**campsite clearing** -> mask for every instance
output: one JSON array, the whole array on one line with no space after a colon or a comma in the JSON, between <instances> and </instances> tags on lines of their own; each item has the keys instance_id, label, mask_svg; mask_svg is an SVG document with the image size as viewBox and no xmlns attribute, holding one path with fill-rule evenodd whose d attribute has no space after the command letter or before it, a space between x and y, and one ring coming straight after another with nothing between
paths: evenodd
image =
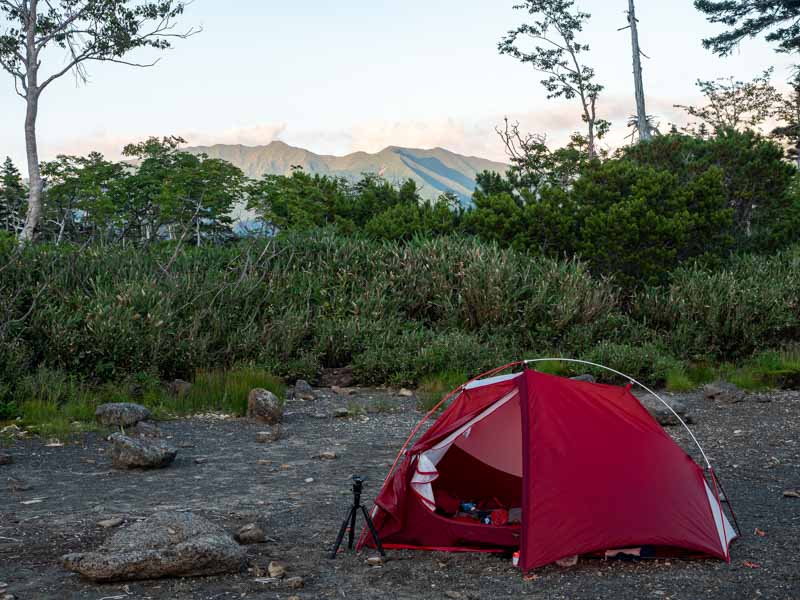
<instances>
[{"instance_id":1,"label":"campsite clearing","mask_svg":"<svg viewBox=\"0 0 800 600\"><path fill-rule=\"evenodd\" d=\"M797 533L800 528L800 500L782 492L800 487L800 392L779 392L733 404L713 403L698 393L681 395L698 421L692 426L727 488L744 534L731 548L732 560L613 562L583 559L573 568L545 567L524 579L507 558L489 555L389 551L390 560L370 567L363 556L343 555L333 562L325 557L351 500L350 478L355 472L367 478L366 498L373 499L397 451L420 414L415 409L415 400L382 390L360 390L346 398L318 389L315 400L288 404L281 439L271 444L256 443L256 435L264 426L243 419L197 418L165 422L160 426L175 445L183 444L173 465L158 471L113 471L108 443L95 433L59 447L36 440L15 441L6 449L14 463L0 467L0 591L20 598L55 599L108 597L190 599L233 598L464 598L614 598L627 599L762 598L794 600L800 597ZM97 523L122 517L124 524L164 510L192 511L234 532L255 521L272 541L246 546L252 570L239 575L99 585L85 581L61 568L60 557L66 553L90 550L106 540L114 529ZM286 578L302 577L302 590L269 578L268 565L273 561L286 565ZM674 427L667 429L691 453L684 431ZM352 418L334 418L341 408L348 408Z\"/></svg>"}]
</instances>

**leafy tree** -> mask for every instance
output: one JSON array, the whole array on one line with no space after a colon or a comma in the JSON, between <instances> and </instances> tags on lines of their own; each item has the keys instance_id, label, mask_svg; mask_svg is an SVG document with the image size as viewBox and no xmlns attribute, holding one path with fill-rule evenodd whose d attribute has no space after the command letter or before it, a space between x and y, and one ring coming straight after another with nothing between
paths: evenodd
<instances>
[{"instance_id":1,"label":"leafy tree","mask_svg":"<svg viewBox=\"0 0 800 600\"><path fill-rule=\"evenodd\" d=\"M748 83L731 78L709 81L698 80L697 85L705 97L707 104L697 107L693 106L675 105L714 130L757 128L773 115L781 96L771 82L772 67ZM688 131L703 134L690 126Z\"/></svg>"},{"instance_id":2,"label":"leafy tree","mask_svg":"<svg viewBox=\"0 0 800 600\"><path fill-rule=\"evenodd\" d=\"M800 71L796 71L794 76L790 82L790 92L778 100L775 115L782 124L771 131L771 137L788 145L787 153L795 162L800 169Z\"/></svg>"},{"instance_id":3,"label":"leafy tree","mask_svg":"<svg viewBox=\"0 0 800 600\"><path fill-rule=\"evenodd\" d=\"M695 0L694 6L704 14L711 23L720 23L730 28L720 34L703 40L703 46L721 56L730 55L743 39L756 37L767 31L766 41L778 43L778 52L794 52L800 49L800 4L795 0Z\"/></svg>"},{"instance_id":4,"label":"leafy tree","mask_svg":"<svg viewBox=\"0 0 800 600\"><path fill-rule=\"evenodd\" d=\"M308 229L335 223L337 219L337 206L347 206L350 192L347 180L319 175L311 175L300 169L294 169L290 176L276 175L266 175L260 180L252 184L249 191L247 208L254 211L270 230L277 231L289 229Z\"/></svg>"},{"instance_id":5,"label":"leafy tree","mask_svg":"<svg viewBox=\"0 0 800 600\"><path fill-rule=\"evenodd\" d=\"M663 283L678 265L691 258L718 257L727 253L732 241L733 211L726 206L722 172L713 168L681 186L675 174L622 159L612 161L588 170L576 183L570 194L573 205L577 207L578 233L575 248L576 253L588 261L595 272L611 275L627 286L635 287L645 283Z\"/></svg>"},{"instance_id":6,"label":"leafy tree","mask_svg":"<svg viewBox=\"0 0 800 600\"><path fill-rule=\"evenodd\" d=\"M22 181L20 173L8 156L0 168L0 231L16 234L21 230L23 223L23 208L27 191Z\"/></svg>"},{"instance_id":7,"label":"leafy tree","mask_svg":"<svg viewBox=\"0 0 800 600\"><path fill-rule=\"evenodd\" d=\"M581 117L586 125L587 131L584 141L589 158L597 157L597 140L603 137L610 127L610 123L598 117L596 107L598 97L603 87L595 82L595 70L582 63L583 54L589 51L589 45L582 43L576 39L590 15L577 9L573 0L524 0L513 8L527 11L535 20L529 24L523 24L508 33L498 45L499 54L510 55L547 76L541 82L548 94L548 98L579 99L581 106ZM528 51L520 44L521 40L531 40L535 45L533 51Z\"/></svg>"},{"instance_id":8,"label":"leafy tree","mask_svg":"<svg viewBox=\"0 0 800 600\"><path fill-rule=\"evenodd\" d=\"M39 161L36 127L41 94L54 81L71 72L81 81L87 82L87 64L92 61L110 62L136 66L152 66L132 62L124 59L131 51L142 49L164 50L170 48L172 38L184 38L194 32L178 33L174 31L175 19L183 13L186 3L178 0L159 0L148 2L128 0L0 0L0 66L13 77L16 92L26 103L25 134L30 187L26 220L19 237L21 245L33 241L41 218L43 185ZM50 49L61 50L67 57L61 62L53 61L54 69L45 73L42 67L55 56Z\"/></svg>"},{"instance_id":9,"label":"leafy tree","mask_svg":"<svg viewBox=\"0 0 800 600\"><path fill-rule=\"evenodd\" d=\"M218 239L230 236L233 221L231 214L236 205L245 201L246 180L241 170L228 162L218 159L212 159L203 154L195 155L181 151L177 148L185 141L177 137L168 137L162 139L152 138L140 143L127 146L124 150L124 155L138 158L141 162L137 173L130 178L134 186L145 193L133 198L131 214L141 221L138 228L144 231L146 241L161 236L182 241L191 235L197 247L206 239Z\"/></svg>"},{"instance_id":10,"label":"leafy tree","mask_svg":"<svg viewBox=\"0 0 800 600\"><path fill-rule=\"evenodd\" d=\"M625 148L622 154L626 159L675 174L678 185L685 186L712 169L721 171L726 206L733 210L734 232L738 247L742 249L756 249L774 245L775 241L768 241L771 229L778 225L780 209L786 201L788 191L796 172L795 168L783 160L783 148L753 131L740 131L725 129L706 139L680 134L657 136L648 143Z\"/></svg>"},{"instance_id":11,"label":"leafy tree","mask_svg":"<svg viewBox=\"0 0 800 600\"><path fill-rule=\"evenodd\" d=\"M519 194L522 190L529 190L535 197L542 187L552 185L568 186L578 175L590 160L584 144L585 140L582 136L575 136L566 147L553 150L548 146L546 136L534 134L523 135L520 131L518 123L510 123L506 118L504 130L496 129L505 147L511 163L511 167L507 174L510 191L515 191Z\"/></svg>"},{"instance_id":12,"label":"leafy tree","mask_svg":"<svg viewBox=\"0 0 800 600\"><path fill-rule=\"evenodd\" d=\"M59 155L56 160L42 164L42 174L46 184L45 191L43 233L57 244L67 237L76 240L100 240L113 239L115 221L119 215L113 201L113 188L126 174L124 165L105 160L101 154L94 152L85 157Z\"/></svg>"}]
</instances>

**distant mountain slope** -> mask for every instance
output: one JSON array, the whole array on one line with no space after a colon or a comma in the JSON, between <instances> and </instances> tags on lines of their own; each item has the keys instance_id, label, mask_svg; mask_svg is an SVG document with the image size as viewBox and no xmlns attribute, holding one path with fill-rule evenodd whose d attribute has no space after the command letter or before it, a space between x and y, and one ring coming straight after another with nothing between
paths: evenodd
<instances>
[{"instance_id":1,"label":"distant mountain slope","mask_svg":"<svg viewBox=\"0 0 800 600\"><path fill-rule=\"evenodd\" d=\"M258 178L266 174L289 174L293 165L298 165L310 173L340 176L355 180L365 173L381 173L388 181L403 181L410 178L417 183L424 198L435 198L445 192L450 191L467 201L474 190L476 173L486 170L504 172L507 168L506 164L475 157L463 156L441 148L426 150L390 146L375 154L358 152L343 156L319 155L276 140L265 146L220 145L188 148L189 152L204 153L213 158L223 159L241 168L249 177Z\"/></svg>"}]
</instances>

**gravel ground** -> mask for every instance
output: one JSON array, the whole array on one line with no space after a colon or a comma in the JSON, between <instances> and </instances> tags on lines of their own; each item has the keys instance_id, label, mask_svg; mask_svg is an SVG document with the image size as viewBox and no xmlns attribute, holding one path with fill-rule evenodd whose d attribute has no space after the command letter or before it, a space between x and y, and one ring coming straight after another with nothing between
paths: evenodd
<instances>
[{"instance_id":1,"label":"gravel ground","mask_svg":"<svg viewBox=\"0 0 800 600\"><path fill-rule=\"evenodd\" d=\"M325 598L433 598L648 599L800 599L800 563L797 558L800 499L783 496L783 490L800 488L800 392L780 392L734 404L714 404L697 394L681 396L696 418L694 430L724 481L744 534L732 547L732 560L614 562L586 559L573 568L546 567L525 579L504 556L391 551L389 561L381 567L366 566L364 556L344 555L332 562L326 556L350 501L350 477L355 472L367 477L367 496L374 496L397 451L419 416L413 401L381 390L362 390L348 399L320 389L316 401L288 404L282 440L266 445L254 442L259 426L246 420L203 417L164 423L162 429L180 448L176 462L164 471L112 471L107 442L96 433L60 447L48 447L38 440L18 440L5 450L14 456L14 464L0 467L0 599L7 592L19 599L122 599ZM66 553L93 549L113 532L96 526L99 520L120 516L130 522L167 509L193 511L233 531L250 522L259 522L274 541L248 547L250 570L235 576L96 585L62 569L59 558ZM256 582L272 559L287 563L289 576L302 576L306 586L300 590ZM333 419L333 410L355 404L369 408L363 415L348 419ZM338 459L323 461L316 457L323 451L335 451ZM668 429L688 449L680 429Z\"/></svg>"}]
</instances>

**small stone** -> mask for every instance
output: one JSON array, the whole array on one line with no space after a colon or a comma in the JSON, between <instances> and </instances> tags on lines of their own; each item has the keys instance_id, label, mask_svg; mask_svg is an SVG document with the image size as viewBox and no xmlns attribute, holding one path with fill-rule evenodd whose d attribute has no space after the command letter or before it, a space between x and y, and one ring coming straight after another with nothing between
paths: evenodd
<instances>
[{"instance_id":1,"label":"small stone","mask_svg":"<svg viewBox=\"0 0 800 600\"><path fill-rule=\"evenodd\" d=\"M126 429L126 433L131 436L148 437L154 438L161 437L161 432L159 428L153 424L146 421L141 421L131 428Z\"/></svg>"},{"instance_id":2,"label":"small stone","mask_svg":"<svg viewBox=\"0 0 800 600\"><path fill-rule=\"evenodd\" d=\"M330 390L335 394L343 396L349 396L353 394L353 390L351 389L333 385Z\"/></svg>"},{"instance_id":3,"label":"small stone","mask_svg":"<svg viewBox=\"0 0 800 600\"><path fill-rule=\"evenodd\" d=\"M384 565L385 561L384 557L380 556L370 556L365 561L367 565L374 567Z\"/></svg>"},{"instance_id":4,"label":"small stone","mask_svg":"<svg viewBox=\"0 0 800 600\"><path fill-rule=\"evenodd\" d=\"M0 453L0 465L9 465L13 463L13 459L12 455L5 453Z\"/></svg>"},{"instance_id":5,"label":"small stone","mask_svg":"<svg viewBox=\"0 0 800 600\"><path fill-rule=\"evenodd\" d=\"M783 492L783 496L785 497L800 498L800 489L789 489L791 490L786 490Z\"/></svg>"},{"instance_id":6,"label":"small stone","mask_svg":"<svg viewBox=\"0 0 800 600\"><path fill-rule=\"evenodd\" d=\"M5 593L0 596L0 600L16 600L16 596L13 594L9 593Z\"/></svg>"},{"instance_id":7,"label":"small stone","mask_svg":"<svg viewBox=\"0 0 800 600\"><path fill-rule=\"evenodd\" d=\"M276 441L280 438L280 434L281 430L279 425L275 425L268 430L262 431L256 433L256 442L262 444L271 443Z\"/></svg>"},{"instance_id":8,"label":"small stone","mask_svg":"<svg viewBox=\"0 0 800 600\"><path fill-rule=\"evenodd\" d=\"M588 383L596 383L596 378L590 374L582 374L577 376L569 378L575 381L583 382Z\"/></svg>"},{"instance_id":9,"label":"small stone","mask_svg":"<svg viewBox=\"0 0 800 600\"><path fill-rule=\"evenodd\" d=\"M108 427L112 426L125 427L136 425L138 422L146 420L150 417L150 411L143 406L133 403L109 403L98 406L95 412L95 418L99 424Z\"/></svg>"},{"instance_id":10,"label":"small stone","mask_svg":"<svg viewBox=\"0 0 800 600\"><path fill-rule=\"evenodd\" d=\"M286 580L286 584L288 588L293 589L300 589L304 587L304 581L302 577L292 577L287 579Z\"/></svg>"},{"instance_id":11,"label":"small stone","mask_svg":"<svg viewBox=\"0 0 800 600\"><path fill-rule=\"evenodd\" d=\"M320 412L315 412L311 414L310 413L310 417L316 419L327 419L330 415Z\"/></svg>"},{"instance_id":12,"label":"small stone","mask_svg":"<svg viewBox=\"0 0 800 600\"><path fill-rule=\"evenodd\" d=\"M298 596L294 595L295 596L291 596L286 600L300 600L302 599Z\"/></svg>"},{"instance_id":13,"label":"small stone","mask_svg":"<svg viewBox=\"0 0 800 600\"><path fill-rule=\"evenodd\" d=\"M415 396L415 393L411 390L404 388L402 388L398 393L398 395L402 397L406 397L410 398Z\"/></svg>"},{"instance_id":14,"label":"small stone","mask_svg":"<svg viewBox=\"0 0 800 600\"><path fill-rule=\"evenodd\" d=\"M268 466L272 465L273 461L265 459L258 459L256 462L257 465L264 466Z\"/></svg>"},{"instance_id":15,"label":"small stone","mask_svg":"<svg viewBox=\"0 0 800 600\"><path fill-rule=\"evenodd\" d=\"M561 567L565 567L566 568L575 566L578 562L578 558L577 554L572 556L566 557L556 561L556 564Z\"/></svg>"},{"instance_id":16,"label":"small stone","mask_svg":"<svg viewBox=\"0 0 800 600\"><path fill-rule=\"evenodd\" d=\"M268 564L268 572L270 577L278 579L282 578L286 575L286 570L285 566L277 562L273 561Z\"/></svg>"},{"instance_id":17,"label":"small stone","mask_svg":"<svg viewBox=\"0 0 800 600\"><path fill-rule=\"evenodd\" d=\"M106 529L114 528L119 526L124 523L124 519L119 517L114 517L116 518L111 518L103 520L97 522L97 526Z\"/></svg>"},{"instance_id":18,"label":"small stone","mask_svg":"<svg viewBox=\"0 0 800 600\"><path fill-rule=\"evenodd\" d=\"M745 393L735 385L724 381L719 381L710 384L706 384L703 389L705 398L709 400L728 403L736 403L744 400Z\"/></svg>"},{"instance_id":19,"label":"small stone","mask_svg":"<svg viewBox=\"0 0 800 600\"><path fill-rule=\"evenodd\" d=\"M178 445L179 448L190 449L195 447L194 443L188 442L180 442Z\"/></svg>"},{"instance_id":20,"label":"small stone","mask_svg":"<svg viewBox=\"0 0 800 600\"><path fill-rule=\"evenodd\" d=\"M337 418L346 418L350 416L350 411L346 408L337 408L334 412L334 417Z\"/></svg>"},{"instance_id":21,"label":"small stone","mask_svg":"<svg viewBox=\"0 0 800 600\"><path fill-rule=\"evenodd\" d=\"M303 380L298 380L295 384L294 389L294 393L295 397L305 400L313 400L315 397L313 389L311 385L307 381Z\"/></svg>"},{"instance_id":22,"label":"small stone","mask_svg":"<svg viewBox=\"0 0 800 600\"><path fill-rule=\"evenodd\" d=\"M337 456L335 452L331 451L324 451L320 453L318 457L322 460L336 460Z\"/></svg>"},{"instance_id":23,"label":"small stone","mask_svg":"<svg viewBox=\"0 0 800 600\"><path fill-rule=\"evenodd\" d=\"M454 600L460 600L464 596L459 592L451 590L447 590L444 594L447 598L450 598Z\"/></svg>"},{"instance_id":24,"label":"small stone","mask_svg":"<svg viewBox=\"0 0 800 600\"><path fill-rule=\"evenodd\" d=\"M310 477L308 478L306 478L305 481L306 484L314 483L314 478Z\"/></svg>"},{"instance_id":25,"label":"small stone","mask_svg":"<svg viewBox=\"0 0 800 600\"><path fill-rule=\"evenodd\" d=\"M251 523L241 527L235 536L235 539L241 544L255 544L264 543L266 540L266 536L263 530L255 523Z\"/></svg>"},{"instance_id":26,"label":"small stone","mask_svg":"<svg viewBox=\"0 0 800 600\"><path fill-rule=\"evenodd\" d=\"M272 425L279 423L282 420L283 408L279 399L271 392L262 388L257 388L250 391L248 398L248 405L247 416Z\"/></svg>"}]
</instances>

